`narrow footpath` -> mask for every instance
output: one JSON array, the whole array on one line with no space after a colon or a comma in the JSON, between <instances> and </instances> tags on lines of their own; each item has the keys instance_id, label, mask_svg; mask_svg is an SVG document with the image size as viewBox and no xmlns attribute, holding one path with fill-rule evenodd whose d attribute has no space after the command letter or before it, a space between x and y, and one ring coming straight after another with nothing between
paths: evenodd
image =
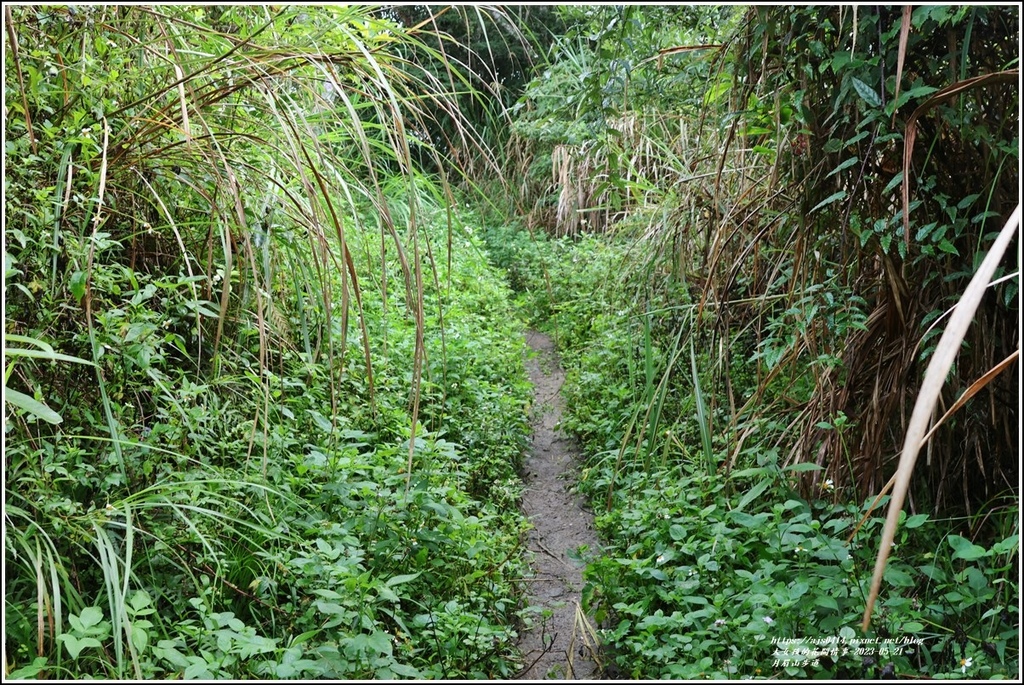
<instances>
[{"instance_id":1,"label":"narrow footpath","mask_svg":"<svg viewBox=\"0 0 1024 685\"><path fill-rule=\"evenodd\" d=\"M528 546L532 553L535 576L529 579L528 596L531 605L542 607L532 630L521 635L520 645L524 658L524 669L516 679L529 680L550 678L584 680L601 678L601 670L593 622L580 608L583 563L569 557L583 546L589 554L599 549L592 516L583 506L583 499L569 490L575 480L577 453L570 439L560 434L557 428L564 405L560 393L565 378L551 339L542 333L529 331L526 340L534 353L527 361L528 372L534 387L533 443L524 465L523 477L526 487L521 507L534 526L529 535Z\"/></svg>"}]
</instances>

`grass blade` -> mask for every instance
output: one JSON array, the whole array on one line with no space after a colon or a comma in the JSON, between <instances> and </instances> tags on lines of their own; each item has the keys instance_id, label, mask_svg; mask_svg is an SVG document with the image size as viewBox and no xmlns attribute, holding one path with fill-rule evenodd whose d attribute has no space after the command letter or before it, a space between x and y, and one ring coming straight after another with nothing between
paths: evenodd
<instances>
[{"instance_id":1,"label":"grass blade","mask_svg":"<svg viewBox=\"0 0 1024 685\"><path fill-rule=\"evenodd\" d=\"M697 414L701 437L702 447L709 474L713 475L715 471L713 452L711 438L711 428L705 398L700 384L693 343L691 338L690 353L694 393L697 409Z\"/></svg>"}]
</instances>

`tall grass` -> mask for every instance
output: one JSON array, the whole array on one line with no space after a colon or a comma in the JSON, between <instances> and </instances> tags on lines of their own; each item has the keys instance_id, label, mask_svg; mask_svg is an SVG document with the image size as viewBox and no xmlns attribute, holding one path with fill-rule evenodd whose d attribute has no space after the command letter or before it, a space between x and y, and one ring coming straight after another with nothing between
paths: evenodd
<instances>
[{"instance_id":1,"label":"tall grass","mask_svg":"<svg viewBox=\"0 0 1024 685\"><path fill-rule=\"evenodd\" d=\"M19 288L7 290L5 354L23 357L5 373L5 400L19 411L5 421L5 531L10 572L4 600L19 617L29 601L38 608L35 652L51 675L74 673L59 646L68 615L99 605L110 624L113 652L98 660L94 676L143 678L128 602L156 568L172 568L201 594L203 576L224 577L230 540L256 551L286 543L278 509L303 517L306 505L270 484L280 465L272 463L284 359L297 352L311 375L326 367L330 406L324 409L335 445L345 444L341 404L353 402L345 388L365 378L370 409L380 417L372 340L365 305L367 288L379 288L384 308L395 307L389 255L398 254L404 296L399 304L415 327L414 366L406 390L412 410L406 480L412 477L425 355L424 295L443 255L422 236L422 189L451 207L460 160L493 165L488 145L456 105L480 86L443 48L451 39L434 31L431 22L405 26L379 7L337 6L57 6L5 8L10 89L5 94L8 183L4 259ZM209 406L229 416L233 399L250 414L227 445L204 444L204 439L231 433L200 411ZM378 265L352 253L371 230L380 233ZM176 443L158 447L144 437L156 426L173 432ZM42 366L44 360L87 363L94 375L88 379L67 366ZM89 579L101 580L98 598Z\"/></svg>"}]
</instances>

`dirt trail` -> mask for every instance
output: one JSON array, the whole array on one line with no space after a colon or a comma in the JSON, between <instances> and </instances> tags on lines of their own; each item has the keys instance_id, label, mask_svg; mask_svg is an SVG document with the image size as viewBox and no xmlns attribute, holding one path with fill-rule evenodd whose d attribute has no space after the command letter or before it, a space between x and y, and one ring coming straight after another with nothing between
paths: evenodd
<instances>
[{"instance_id":1,"label":"dirt trail","mask_svg":"<svg viewBox=\"0 0 1024 685\"><path fill-rule=\"evenodd\" d=\"M583 617L580 602L582 586L582 563L571 559L568 554L585 545L592 552L599 548L591 514L583 508L582 498L568 491L574 480L577 453L571 441L556 430L564 405L559 393L565 378L551 339L542 333L532 331L527 334L527 342L536 353L526 363L534 387L533 444L525 463L523 476L526 487L521 507L534 526L529 535L528 546L532 553L535 576L528 583L530 604L551 612L549 617L538 615L533 630L524 633L519 641L526 665L516 679L596 679L602 677L596 659L592 622Z\"/></svg>"}]
</instances>

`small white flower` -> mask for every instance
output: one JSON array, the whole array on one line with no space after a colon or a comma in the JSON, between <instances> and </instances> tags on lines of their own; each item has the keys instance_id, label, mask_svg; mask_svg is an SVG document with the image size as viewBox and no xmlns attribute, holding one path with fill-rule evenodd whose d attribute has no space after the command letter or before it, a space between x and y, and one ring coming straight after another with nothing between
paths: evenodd
<instances>
[{"instance_id":1,"label":"small white flower","mask_svg":"<svg viewBox=\"0 0 1024 685\"><path fill-rule=\"evenodd\" d=\"M827 491L830 491L834 489L834 482L832 479L828 479L822 484L822 488Z\"/></svg>"},{"instance_id":2,"label":"small white flower","mask_svg":"<svg viewBox=\"0 0 1024 685\"><path fill-rule=\"evenodd\" d=\"M966 673L967 669L972 666L973 661L972 658L967 658L965 659L961 659L961 669L962 673Z\"/></svg>"},{"instance_id":3,"label":"small white flower","mask_svg":"<svg viewBox=\"0 0 1024 685\"><path fill-rule=\"evenodd\" d=\"M763 621L767 624L771 625L775 621L769 616L763 616Z\"/></svg>"},{"instance_id":4,"label":"small white flower","mask_svg":"<svg viewBox=\"0 0 1024 685\"><path fill-rule=\"evenodd\" d=\"M807 551L803 546L798 544L796 548L795 547L795 552L799 553L803 553Z\"/></svg>"},{"instance_id":5,"label":"small white flower","mask_svg":"<svg viewBox=\"0 0 1024 685\"><path fill-rule=\"evenodd\" d=\"M714 626L719 627L723 626L727 623L725 619L719 618L714 621Z\"/></svg>"},{"instance_id":6,"label":"small white flower","mask_svg":"<svg viewBox=\"0 0 1024 685\"><path fill-rule=\"evenodd\" d=\"M665 556L662 554L657 557L656 562L658 564L663 564L665 561Z\"/></svg>"}]
</instances>

